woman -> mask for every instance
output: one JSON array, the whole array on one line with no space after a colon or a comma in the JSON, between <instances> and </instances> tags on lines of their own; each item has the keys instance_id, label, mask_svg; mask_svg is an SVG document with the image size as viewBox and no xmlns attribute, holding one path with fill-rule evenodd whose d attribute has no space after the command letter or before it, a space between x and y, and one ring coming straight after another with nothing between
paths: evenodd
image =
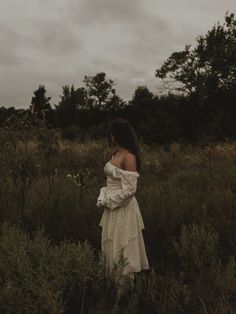
<instances>
[{"instance_id":1,"label":"woman","mask_svg":"<svg viewBox=\"0 0 236 314\"><path fill-rule=\"evenodd\" d=\"M141 167L141 163L139 155L139 148L136 136L134 130L127 120L121 119L116 119L111 122L108 130L107 137L109 146L115 145L117 148L113 154L111 159L105 164L104 171L107 177L107 185L100 189L100 193L97 199L97 207L105 208L99 225L102 229L101 247L106 259L106 263L107 275L110 275L115 266L122 260L125 261L125 266L116 278L118 286L118 297L124 292L126 279L131 279L132 286L134 286L134 274L145 269L149 269L149 265L146 253L142 231L144 225L138 203L135 197L135 193L137 188L137 181Z\"/></svg>"}]
</instances>

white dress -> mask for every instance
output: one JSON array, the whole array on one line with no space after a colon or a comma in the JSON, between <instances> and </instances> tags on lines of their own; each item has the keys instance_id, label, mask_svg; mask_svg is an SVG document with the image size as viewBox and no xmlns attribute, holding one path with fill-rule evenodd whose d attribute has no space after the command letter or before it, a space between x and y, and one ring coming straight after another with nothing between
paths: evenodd
<instances>
[{"instance_id":1,"label":"white dress","mask_svg":"<svg viewBox=\"0 0 236 314\"><path fill-rule=\"evenodd\" d=\"M104 211L101 220L99 224L102 228L101 247L102 251L106 257L106 264L107 274L110 274L116 262L117 264L122 255L126 260L126 265L123 269L118 281L119 283L124 282L124 277L127 276L134 280L134 273L145 269L149 269L149 265L146 253L142 231L145 227L141 214L138 203L135 197L135 193L137 188L137 179L140 173L121 169L109 161L105 164L104 171L107 177L107 185L101 188L99 196L97 200L97 206L104 206Z\"/></svg>"}]
</instances>

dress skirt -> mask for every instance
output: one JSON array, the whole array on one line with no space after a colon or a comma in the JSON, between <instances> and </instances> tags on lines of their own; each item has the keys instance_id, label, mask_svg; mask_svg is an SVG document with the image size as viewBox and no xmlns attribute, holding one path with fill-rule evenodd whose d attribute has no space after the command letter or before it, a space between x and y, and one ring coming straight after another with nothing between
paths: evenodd
<instances>
[{"instance_id":1,"label":"dress skirt","mask_svg":"<svg viewBox=\"0 0 236 314\"><path fill-rule=\"evenodd\" d=\"M144 269L149 269L149 264L147 258L142 231L140 231L137 238L132 239L128 242L127 246L122 249L116 260L113 259L113 240L108 239L104 242L102 242L102 250L104 254L106 257L106 266L108 270L112 270L114 266L114 264L118 262L120 256L122 256L125 260L125 264L127 264L124 268L122 274L122 275L126 275L130 273L139 272Z\"/></svg>"},{"instance_id":2,"label":"dress skirt","mask_svg":"<svg viewBox=\"0 0 236 314\"><path fill-rule=\"evenodd\" d=\"M129 278L134 279L134 273L149 269L149 263L147 258L144 240L142 230L144 229L144 225L143 221L136 198L134 197L127 205L115 210L105 209L104 213L99 225L102 227L102 235L101 248L106 260L106 273L108 277L111 274L115 265L120 264L121 258L124 259L123 267L121 267L116 276L116 281L120 284L125 281L125 278Z\"/></svg>"}]
</instances>

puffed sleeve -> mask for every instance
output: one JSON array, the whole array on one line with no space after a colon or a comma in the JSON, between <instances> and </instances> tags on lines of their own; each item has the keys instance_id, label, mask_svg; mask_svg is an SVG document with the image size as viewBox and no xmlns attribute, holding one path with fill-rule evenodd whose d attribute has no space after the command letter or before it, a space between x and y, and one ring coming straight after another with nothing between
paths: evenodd
<instances>
[{"instance_id":1,"label":"puffed sleeve","mask_svg":"<svg viewBox=\"0 0 236 314\"><path fill-rule=\"evenodd\" d=\"M120 172L121 184L122 188L121 189L117 189L115 192L109 193L109 188L108 190L105 186L100 193L101 206L103 206L107 207L112 210L127 205L131 199L132 199L136 192L137 188L137 179L140 175L136 172L128 171L122 171L124 172Z\"/></svg>"},{"instance_id":2,"label":"puffed sleeve","mask_svg":"<svg viewBox=\"0 0 236 314\"><path fill-rule=\"evenodd\" d=\"M105 198L105 192L107 188L108 187L103 186L105 187L103 187L100 189L100 193L97 199L97 207L101 207L104 206Z\"/></svg>"}]
</instances>

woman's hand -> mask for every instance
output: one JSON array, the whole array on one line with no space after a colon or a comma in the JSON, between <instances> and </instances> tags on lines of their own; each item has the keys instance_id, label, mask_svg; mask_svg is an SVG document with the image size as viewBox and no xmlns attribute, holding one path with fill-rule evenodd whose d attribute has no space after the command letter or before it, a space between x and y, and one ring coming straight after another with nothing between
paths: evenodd
<instances>
[{"instance_id":1,"label":"woman's hand","mask_svg":"<svg viewBox=\"0 0 236 314\"><path fill-rule=\"evenodd\" d=\"M98 198L96 206L99 208L103 207L105 205L103 205L101 200L99 199Z\"/></svg>"},{"instance_id":2,"label":"woman's hand","mask_svg":"<svg viewBox=\"0 0 236 314\"><path fill-rule=\"evenodd\" d=\"M100 207L104 207L105 205L105 197L106 197L105 195L107 187L103 187L100 189L100 193L97 199L97 201L96 206L100 208Z\"/></svg>"}]
</instances>

